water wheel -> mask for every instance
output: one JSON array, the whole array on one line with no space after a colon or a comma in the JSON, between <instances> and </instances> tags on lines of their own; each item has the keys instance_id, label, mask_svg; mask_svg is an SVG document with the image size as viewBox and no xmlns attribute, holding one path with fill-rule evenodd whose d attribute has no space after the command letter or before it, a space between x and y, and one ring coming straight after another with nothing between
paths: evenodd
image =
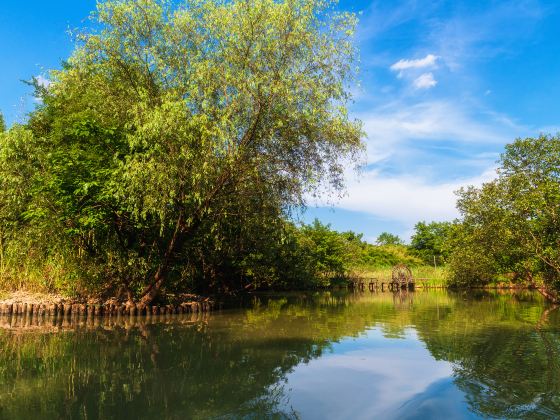
<instances>
[{"instance_id":1,"label":"water wheel","mask_svg":"<svg viewBox=\"0 0 560 420\"><path fill-rule=\"evenodd\" d=\"M408 288L409 284L412 283L412 272L410 268L404 264L400 263L393 267L392 272L392 283L397 286L401 287L405 286Z\"/></svg>"}]
</instances>

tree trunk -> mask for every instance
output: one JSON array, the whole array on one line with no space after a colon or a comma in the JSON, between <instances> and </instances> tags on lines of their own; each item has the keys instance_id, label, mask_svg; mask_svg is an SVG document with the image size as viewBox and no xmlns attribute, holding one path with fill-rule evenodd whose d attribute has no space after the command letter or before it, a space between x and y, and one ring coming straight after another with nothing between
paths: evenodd
<instances>
[{"instance_id":1,"label":"tree trunk","mask_svg":"<svg viewBox=\"0 0 560 420\"><path fill-rule=\"evenodd\" d=\"M146 288L143 292L137 306L143 308L151 303L158 293L166 277L175 252L180 246L184 240L183 223L183 215L182 211L179 215L173 235L169 243L163 259L158 268L154 276L154 280Z\"/></svg>"},{"instance_id":2,"label":"tree trunk","mask_svg":"<svg viewBox=\"0 0 560 420\"><path fill-rule=\"evenodd\" d=\"M164 265L160 265L154 277L154 281L147 287L137 305L139 308L143 308L149 305L157 295L164 281L165 277L164 272L168 269Z\"/></svg>"},{"instance_id":3,"label":"tree trunk","mask_svg":"<svg viewBox=\"0 0 560 420\"><path fill-rule=\"evenodd\" d=\"M194 213L193 221L189 226L185 227L183 223L183 211L181 210L177 221L174 233L171 239L163 259L158 268L154 276L154 280L144 290L137 306L142 308L151 303L158 293L167 275L176 250L182 245L188 232L192 233L201 223L202 212L207 209L216 196L225 186L232 175L231 171L225 171L220 176L215 186L209 194L203 204L202 203ZM258 121L253 124L251 136L250 134L249 139L254 135L254 131Z\"/></svg>"},{"instance_id":4,"label":"tree trunk","mask_svg":"<svg viewBox=\"0 0 560 420\"><path fill-rule=\"evenodd\" d=\"M548 290L544 287L536 289L548 300L552 303L555 304L560 304L560 300L556 294Z\"/></svg>"},{"instance_id":5,"label":"tree trunk","mask_svg":"<svg viewBox=\"0 0 560 420\"><path fill-rule=\"evenodd\" d=\"M535 284L537 283L531 282L530 286L534 288L549 301L552 303L557 305L560 304L560 299L559 299L557 294L547 289L546 286L540 287L539 287Z\"/></svg>"}]
</instances>

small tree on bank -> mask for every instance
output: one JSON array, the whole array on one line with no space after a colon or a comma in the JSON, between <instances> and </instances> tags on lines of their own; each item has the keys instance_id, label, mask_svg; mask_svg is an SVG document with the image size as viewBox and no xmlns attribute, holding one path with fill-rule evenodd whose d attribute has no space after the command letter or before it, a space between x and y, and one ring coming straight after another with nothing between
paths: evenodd
<instances>
[{"instance_id":1,"label":"small tree on bank","mask_svg":"<svg viewBox=\"0 0 560 420\"><path fill-rule=\"evenodd\" d=\"M398 236L387 232L383 232L377 237L376 242L376 244L380 246L389 245L403 245L404 243L402 239Z\"/></svg>"}]
</instances>

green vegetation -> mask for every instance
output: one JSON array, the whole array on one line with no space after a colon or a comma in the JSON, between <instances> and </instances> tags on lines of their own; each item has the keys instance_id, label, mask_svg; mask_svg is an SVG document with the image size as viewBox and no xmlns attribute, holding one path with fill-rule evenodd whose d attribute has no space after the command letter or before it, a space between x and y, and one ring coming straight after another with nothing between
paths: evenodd
<instances>
[{"instance_id":1,"label":"green vegetation","mask_svg":"<svg viewBox=\"0 0 560 420\"><path fill-rule=\"evenodd\" d=\"M34 287L78 294L97 293L125 295L146 305L163 290L229 291L286 281L281 276L299 265L277 267L270 261L290 260L302 244L285 217L304 203L305 194L327 186L337 191L342 185L342 160L361 152L361 123L349 119L346 106L350 98L348 87L354 73L354 49L351 41L356 20L352 14L336 12L329 1L311 0L190 1L178 6L163 0L100 1L92 30L79 33L77 48L61 70L51 72L49 88L33 83L42 103L24 125L16 125L0 136L0 249L2 285ZM332 257L310 269L337 275L342 268ZM327 241L316 253L330 252L338 244Z\"/></svg>"},{"instance_id":2,"label":"green vegetation","mask_svg":"<svg viewBox=\"0 0 560 420\"><path fill-rule=\"evenodd\" d=\"M396 235L386 232L382 232L378 237L376 240L376 244L379 245L400 245L404 244L403 240Z\"/></svg>"},{"instance_id":3,"label":"green vegetation","mask_svg":"<svg viewBox=\"0 0 560 420\"><path fill-rule=\"evenodd\" d=\"M425 265L413 265L409 264L413 273L418 288L432 287L442 288L446 288L448 284L447 277L447 269L444 267L436 267ZM374 278L380 280L391 280L393 265L388 265L386 266L376 266L366 267L356 270L356 274L367 279Z\"/></svg>"},{"instance_id":4,"label":"green vegetation","mask_svg":"<svg viewBox=\"0 0 560 420\"><path fill-rule=\"evenodd\" d=\"M252 279L251 288L295 289L311 289L319 287L327 287L339 284L347 284L348 280L357 277L390 279L392 266L402 262L413 268L415 276L431 280L427 284L443 286L444 269L427 266L414 252L416 251L405 245L373 245L363 240L363 236L352 231L338 232L316 220L309 225L298 227L291 223L285 224L282 240L270 242L265 254L253 255L259 262L253 261L252 267L259 266L258 270L250 273Z\"/></svg>"},{"instance_id":5,"label":"green vegetation","mask_svg":"<svg viewBox=\"0 0 560 420\"><path fill-rule=\"evenodd\" d=\"M507 146L499 162L498 176L496 180L484 184L481 188L470 187L460 190L458 205L462 218L453 227L449 242L452 249L449 266L451 284L467 286L485 284L500 278L521 284L536 285L542 284L549 290L560 289L560 220L558 211L560 207L560 137L542 136L535 138L520 139Z\"/></svg>"},{"instance_id":6,"label":"green vegetation","mask_svg":"<svg viewBox=\"0 0 560 420\"><path fill-rule=\"evenodd\" d=\"M122 296L146 306L161 292L190 291L204 293L265 289L299 289L330 286L356 275L380 276L398 262L410 265L434 284L443 284L446 273L454 286L486 285L499 279L560 289L560 138L548 136L519 140L508 146L499 163L499 178L478 188L470 187L460 190L458 205L462 218L455 222L418 222L409 247L396 235L384 231L373 246L353 232L336 232L321 223L297 227L289 216L304 206L306 196L343 188L343 162L362 152L362 124L349 118L347 108L356 63L352 39L356 18L351 14L337 12L331 1L313 0L186 1L179 6L165 0L110 0L98 3L92 30L79 32L76 49L61 70L51 72L48 88L34 79L31 83L42 102L24 124L16 124L7 130L0 114L0 288L29 288L79 295Z\"/></svg>"},{"instance_id":7,"label":"green vegetation","mask_svg":"<svg viewBox=\"0 0 560 420\"><path fill-rule=\"evenodd\" d=\"M434 222L428 223L424 222L420 222L415 225L415 232L411 239L411 247L420 258L426 263L438 266L444 265L447 261L450 251L448 243L448 239L453 225L449 222Z\"/></svg>"},{"instance_id":8,"label":"green vegetation","mask_svg":"<svg viewBox=\"0 0 560 420\"><path fill-rule=\"evenodd\" d=\"M294 227L291 231L294 237L291 241L291 254L284 253L281 261L269 262L270 266L278 266L293 269L289 272L284 271L279 277L285 279L292 279L292 283L283 285L287 288L292 289L322 286L331 286L340 282L346 282L349 278L362 277L367 278L390 279L392 267L400 263L406 264L412 268L415 277L422 278L426 285L435 286L445 286L445 270L442 266L435 268L426 264L417 254L417 250L404 244L373 245L363 240L363 236L352 231L338 232L331 229L329 225L325 225L316 220L310 225L305 225L298 229ZM285 251L287 247L283 247L278 252Z\"/></svg>"}]
</instances>

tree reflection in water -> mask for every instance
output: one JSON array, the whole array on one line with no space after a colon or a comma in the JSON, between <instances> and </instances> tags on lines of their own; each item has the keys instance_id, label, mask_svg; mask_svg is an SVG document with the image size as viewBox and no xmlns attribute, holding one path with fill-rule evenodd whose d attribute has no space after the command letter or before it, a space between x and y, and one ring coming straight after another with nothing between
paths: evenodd
<instances>
[{"instance_id":1,"label":"tree reflection in water","mask_svg":"<svg viewBox=\"0 0 560 420\"><path fill-rule=\"evenodd\" d=\"M453 294L441 291L391 294L314 293L255 297L246 308L226 311L195 319L179 317L151 320L136 319L113 322L84 320L74 325L28 329L18 327L0 332L0 418L62 417L95 418L239 418L297 417L297 407L290 407L288 377L298 366L323 357L325 353L333 351L333 343L343 343L364 335L373 328L379 329L387 339L410 339L406 332L413 329L435 359L451 362L453 369L452 385L465 399L472 415L508 418L531 417L555 417L560 415L560 312L544 304L539 296L531 294L502 295L480 294ZM353 402L340 400L341 405Z\"/></svg>"}]
</instances>

